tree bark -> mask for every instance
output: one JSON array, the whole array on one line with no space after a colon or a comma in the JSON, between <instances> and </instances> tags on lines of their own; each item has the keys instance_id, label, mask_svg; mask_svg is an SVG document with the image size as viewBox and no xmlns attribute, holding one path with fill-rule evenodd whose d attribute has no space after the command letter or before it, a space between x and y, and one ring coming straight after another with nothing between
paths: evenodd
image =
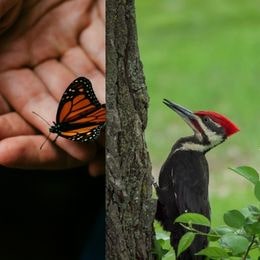
<instances>
[{"instance_id":1,"label":"tree bark","mask_svg":"<svg viewBox=\"0 0 260 260\"><path fill-rule=\"evenodd\" d=\"M106 191L106 208L107 212L106 221L106 259L116 260L119 259L125 260L130 259L152 259L152 252L153 229L152 225L154 217L155 205L152 199L152 184L151 165L144 138L144 133L147 123L148 96L138 49L135 16L134 0L125 1L117 0L108 0L106 6L107 17L106 22L107 75L106 79L107 93L107 123L106 150L106 172L107 176Z\"/></svg>"}]
</instances>

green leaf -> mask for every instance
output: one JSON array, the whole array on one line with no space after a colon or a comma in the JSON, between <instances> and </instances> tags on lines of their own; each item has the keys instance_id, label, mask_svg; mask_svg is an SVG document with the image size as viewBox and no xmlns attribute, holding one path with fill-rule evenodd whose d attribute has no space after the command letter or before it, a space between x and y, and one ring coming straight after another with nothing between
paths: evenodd
<instances>
[{"instance_id":1,"label":"green leaf","mask_svg":"<svg viewBox=\"0 0 260 260\"><path fill-rule=\"evenodd\" d=\"M239 166L241 167L233 168L228 168L230 169L238 174L242 176L254 184L256 184L259 180L259 175L257 171L253 168L248 166Z\"/></svg>"},{"instance_id":2,"label":"green leaf","mask_svg":"<svg viewBox=\"0 0 260 260\"><path fill-rule=\"evenodd\" d=\"M195 233L191 232L188 232L184 234L181 238L178 245L177 257L190 246L193 241L195 237Z\"/></svg>"},{"instance_id":3,"label":"green leaf","mask_svg":"<svg viewBox=\"0 0 260 260\"><path fill-rule=\"evenodd\" d=\"M222 236L223 235L229 233L233 233L234 231L234 229L230 227L226 226L220 226L214 229L216 233Z\"/></svg>"},{"instance_id":4,"label":"green leaf","mask_svg":"<svg viewBox=\"0 0 260 260\"><path fill-rule=\"evenodd\" d=\"M166 240L162 243L161 244L162 249L169 251L172 247L170 243L170 240Z\"/></svg>"},{"instance_id":5,"label":"green leaf","mask_svg":"<svg viewBox=\"0 0 260 260\"><path fill-rule=\"evenodd\" d=\"M168 234L162 231L160 232L156 232L156 239L159 240L169 240L170 238Z\"/></svg>"},{"instance_id":6,"label":"green leaf","mask_svg":"<svg viewBox=\"0 0 260 260\"><path fill-rule=\"evenodd\" d=\"M162 258L162 260L175 260L176 259L174 250L172 248L166 253L168 254L165 254Z\"/></svg>"},{"instance_id":7,"label":"green leaf","mask_svg":"<svg viewBox=\"0 0 260 260\"><path fill-rule=\"evenodd\" d=\"M203 215L196 213L184 213L175 219L175 222L178 222L190 224L194 224L206 226L210 227L210 222L208 218L207 218Z\"/></svg>"},{"instance_id":8,"label":"green leaf","mask_svg":"<svg viewBox=\"0 0 260 260\"><path fill-rule=\"evenodd\" d=\"M214 242L212 241L216 241L220 239L220 235L216 232L216 230L211 229L208 235L208 240Z\"/></svg>"},{"instance_id":9,"label":"green leaf","mask_svg":"<svg viewBox=\"0 0 260 260\"><path fill-rule=\"evenodd\" d=\"M256 213L260 213L260 209L257 207L253 205L248 205L248 207L247 207L250 212Z\"/></svg>"},{"instance_id":10,"label":"green leaf","mask_svg":"<svg viewBox=\"0 0 260 260\"><path fill-rule=\"evenodd\" d=\"M249 206L240 210L241 213L245 216L246 220L246 224L251 224L257 222L259 219L260 221L260 209L257 208L257 207L250 205Z\"/></svg>"},{"instance_id":11,"label":"green leaf","mask_svg":"<svg viewBox=\"0 0 260 260\"><path fill-rule=\"evenodd\" d=\"M238 255L245 252L247 249L249 245L249 241L244 237L239 235L233 234L225 234L221 239L221 244L226 247L230 249L232 251L233 255Z\"/></svg>"},{"instance_id":12,"label":"green leaf","mask_svg":"<svg viewBox=\"0 0 260 260\"><path fill-rule=\"evenodd\" d=\"M154 248L153 250L154 254L158 256L158 259L162 259L163 256L172 248L170 244L170 233L163 230L162 227L158 221L154 221L154 227L156 234L156 236L154 240Z\"/></svg>"},{"instance_id":13,"label":"green leaf","mask_svg":"<svg viewBox=\"0 0 260 260\"><path fill-rule=\"evenodd\" d=\"M260 223L259 221L254 223L249 223L244 226L244 228L247 233L254 234L260 234Z\"/></svg>"},{"instance_id":14,"label":"green leaf","mask_svg":"<svg viewBox=\"0 0 260 260\"><path fill-rule=\"evenodd\" d=\"M257 215L260 214L260 209L257 207L253 205L249 205L248 208L248 210L252 213Z\"/></svg>"},{"instance_id":15,"label":"green leaf","mask_svg":"<svg viewBox=\"0 0 260 260\"><path fill-rule=\"evenodd\" d=\"M256 198L260 201L260 181L258 181L255 185L255 194Z\"/></svg>"},{"instance_id":16,"label":"green leaf","mask_svg":"<svg viewBox=\"0 0 260 260\"><path fill-rule=\"evenodd\" d=\"M227 212L224 214L224 221L228 226L236 228L240 228L244 225L245 221L245 217L244 216L240 211L236 210L232 210Z\"/></svg>"},{"instance_id":17,"label":"green leaf","mask_svg":"<svg viewBox=\"0 0 260 260\"><path fill-rule=\"evenodd\" d=\"M164 231L164 230L161 225L160 222L159 223L156 219L153 224L154 226L154 230L155 228L156 232L162 232L170 234L170 232L168 232Z\"/></svg>"},{"instance_id":18,"label":"green leaf","mask_svg":"<svg viewBox=\"0 0 260 260\"><path fill-rule=\"evenodd\" d=\"M154 239L154 243L153 250L152 249L154 255L158 256L159 259L161 259L164 254L163 249L161 247L161 243L159 243L163 240L158 240Z\"/></svg>"},{"instance_id":19,"label":"green leaf","mask_svg":"<svg viewBox=\"0 0 260 260\"><path fill-rule=\"evenodd\" d=\"M208 247L206 248L201 250L197 253L195 254L198 255L204 255L210 257L208 258L216 259L228 257L228 256L227 252L223 249L218 247Z\"/></svg>"},{"instance_id":20,"label":"green leaf","mask_svg":"<svg viewBox=\"0 0 260 260\"><path fill-rule=\"evenodd\" d=\"M252 216L252 212L249 207L251 207L249 206L244 208L243 207L240 211L244 216L246 218L250 218Z\"/></svg>"}]
</instances>

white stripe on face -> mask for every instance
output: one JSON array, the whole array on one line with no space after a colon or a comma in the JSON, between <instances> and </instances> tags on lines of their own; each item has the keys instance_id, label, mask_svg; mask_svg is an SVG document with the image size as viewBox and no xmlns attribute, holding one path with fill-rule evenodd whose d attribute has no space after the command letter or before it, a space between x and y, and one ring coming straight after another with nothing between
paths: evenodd
<instances>
[{"instance_id":1,"label":"white stripe on face","mask_svg":"<svg viewBox=\"0 0 260 260\"><path fill-rule=\"evenodd\" d=\"M215 146L223 141L223 136L219 134L218 134L210 129L206 127L207 126L203 123L201 118L199 116L198 119L198 123L206 136L208 137L208 138L209 143L210 141L211 147ZM222 127L219 124L209 118L208 118L217 128Z\"/></svg>"},{"instance_id":2,"label":"white stripe on face","mask_svg":"<svg viewBox=\"0 0 260 260\"><path fill-rule=\"evenodd\" d=\"M188 151L188 150L201 152L205 152L209 150L215 146L223 142L224 137L220 134L218 134L210 129L206 127L206 126L202 121L202 120L198 115L197 117L197 121L199 125L203 132L202 134L198 129L193 126L196 138L198 139L199 143L195 143L188 141L182 144L180 148L176 149L176 151L175 152L179 150L184 150ZM209 143L210 144L202 144L203 138L203 133L207 136ZM210 118L208 119L212 121L212 123L216 125L216 127L221 127L220 125L210 119Z\"/></svg>"}]
</instances>

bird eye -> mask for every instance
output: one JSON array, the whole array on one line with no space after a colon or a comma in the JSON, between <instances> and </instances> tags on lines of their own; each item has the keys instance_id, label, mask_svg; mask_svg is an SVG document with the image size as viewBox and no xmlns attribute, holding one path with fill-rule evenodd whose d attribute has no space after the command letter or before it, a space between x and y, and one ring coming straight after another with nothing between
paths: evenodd
<instances>
[{"instance_id":1,"label":"bird eye","mask_svg":"<svg viewBox=\"0 0 260 260\"><path fill-rule=\"evenodd\" d=\"M208 122L208 120L209 122L208 117L203 117L203 121L206 122Z\"/></svg>"}]
</instances>

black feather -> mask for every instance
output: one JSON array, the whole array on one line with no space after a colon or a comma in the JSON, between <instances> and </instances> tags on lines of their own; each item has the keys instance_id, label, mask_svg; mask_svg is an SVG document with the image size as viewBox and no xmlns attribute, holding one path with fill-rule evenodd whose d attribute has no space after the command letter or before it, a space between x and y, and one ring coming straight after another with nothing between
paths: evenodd
<instances>
[{"instance_id":1,"label":"black feather","mask_svg":"<svg viewBox=\"0 0 260 260\"><path fill-rule=\"evenodd\" d=\"M190 151L178 150L180 144L188 140L182 139L176 143L161 169L159 177L159 185L156 190L158 198L157 206L156 219L160 222L164 229L171 232L171 244L177 252L177 247L181 237L186 233L185 229L179 224L174 224L174 220L183 213L188 212L200 213L210 219L210 207L208 199L208 185L209 179L208 164L203 152L188 150ZM197 235L194 241L187 251L186 251L177 259L204 259L204 257L195 256L193 255L208 245L207 237ZM208 227L196 226L197 229L204 232L209 232Z\"/></svg>"}]
</instances>

